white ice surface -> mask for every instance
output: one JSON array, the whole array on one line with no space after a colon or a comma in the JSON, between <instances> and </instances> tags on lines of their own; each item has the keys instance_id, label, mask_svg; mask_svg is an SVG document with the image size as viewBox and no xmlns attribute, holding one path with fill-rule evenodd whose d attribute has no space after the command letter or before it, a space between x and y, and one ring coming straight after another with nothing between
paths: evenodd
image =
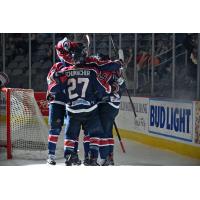
<instances>
[{"instance_id":1,"label":"white ice surface","mask_svg":"<svg viewBox=\"0 0 200 200\"><path fill-rule=\"evenodd\" d=\"M200 164L200 160L181 155L171 151L165 150L163 150L146 145L133 141L134 140L122 139L122 140L125 147L126 153L123 153L119 144L119 142L117 138L115 138L115 146L114 153L115 165L120 166L196 166L194 165L199 166ZM11 160L0 160L0 166L19 166L42 165L46 164L46 162L45 158L43 159L23 159L15 158L15 157ZM61 155L57 160L57 166L64 166L64 160ZM82 141L79 146L79 155L80 159L83 159L83 148ZM62 148L58 150L62 152ZM82 139L81 137L80 142Z\"/></svg>"}]
</instances>

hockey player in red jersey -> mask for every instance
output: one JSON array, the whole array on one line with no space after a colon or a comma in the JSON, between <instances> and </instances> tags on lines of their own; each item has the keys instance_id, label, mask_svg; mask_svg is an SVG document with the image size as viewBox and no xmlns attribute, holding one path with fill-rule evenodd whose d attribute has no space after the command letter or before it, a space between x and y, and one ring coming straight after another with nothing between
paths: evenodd
<instances>
[{"instance_id":1,"label":"hockey player in red jersey","mask_svg":"<svg viewBox=\"0 0 200 200\"><path fill-rule=\"evenodd\" d=\"M56 78L55 75L58 72L64 67L73 65L73 61L72 58L68 52L70 44L70 41L66 38L62 39L64 40L59 41L55 47L56 49L57 55L60 60L60 62L55 63L50 70L47 77L48 88L47 93L47 99L49 103L49 121L50 127L48 139L48 156L47 163L51 165L55 165L56 163L56 147L58 139L59 136L62 129L62 127L67 116L66 113L65 103L66 104L64 91L60 88L59 82L59 78ZM77 150L78 146L78 142L77 140L75 149L76 155L76 159L74 159L74 165L79 165L82 163L81 162L78 157ZM54 88L54 92L50 92L52 88Z\"/></svg>"},{"instance_id":2,"label":"hockey player in red jersey","mask_svg":"<svg viewBox=\"0 0 200 200\"><path fill-rule=\"evenodd\" d=\"M114 140L112 130L113 130L113 126L115 119L119 112L120 101L122 92L125 88L124 79L122 78L121 69L117 70L109 71L101 71L103 77L105 81L112 85L112 93L110 94L110 98L108 102L102 102L99 106L99 114L102 125L104 129L105 138L100 141L100 156L102 159L100 164L104 166L110 165L114 165ZM99 59L105 62L109 62L111 61L108 56L106 57L105 57L101 55ZM103 150L108 147L108 155L105 155L105 151Z\"/></svg>"},{"instance_id":3,"label":"hockey player in red jersey","mask_svg":"<svg viewBox=\"0 0 200 200\"><path fill-rule=\"evenodd\" d=\"M122 65L121 61L117 60L113 61L110 59L101 58L98 56L88 56L85 60L86 67L87 66L95 66L100 71L99 78L100 78L102 83L107 84L111 84L112 86L112 92L107 100L108 102L104 101L103 105L100 101L98 106L100 119L104 130L103 134L101 134L99 150L100 152L101 161L101 165L114 165L113 156L113 151L114 141L112 133L112 128L114 120L117 115L119 110L120 98L120 97L117 93L119 88L119 84L116 82L116 78L119 74L120 69ZM84 147L87 151L88 148L89 142L89 136L85 134L84 139ZM85 151L85 155L84 164L88 166L88 153L89 152ZM115 100L115 103L110 102ZM115 92L115 94L113 97L113 92ZM113 110L113 106L115 107ZM112 104L112 106L109 105Z\"/></svg>"},{"instance_id":4,"label":"hockey player in red jersey","mask_svg":"<svg viewBox=\"0 0 200 200\"><path fill-rule=\"evenodd\" d=\"M96 63L96 64L98 68L101 72L101 77L103 82L109 83L112 87L112 92L108 101L106 102L101 102L98 107L100 119L104 130L104 134L101 135L100 146L99 150L100 154L101 161L100 165L106 166L107 165L114 165L114 158L113 154L114 150L114 142L112 130L113 128L114 121L119 111L120 102L121 96L121 94L125 87L124 82L124 80L121 75L121 69L119 68L117 69L113 68L113 63L119 63L119 61L122 67L122 61L116 60L117 61L112 61L109 57L102 54L101 55L87 58L87 63Z\"/></svg>"}]
</instances>

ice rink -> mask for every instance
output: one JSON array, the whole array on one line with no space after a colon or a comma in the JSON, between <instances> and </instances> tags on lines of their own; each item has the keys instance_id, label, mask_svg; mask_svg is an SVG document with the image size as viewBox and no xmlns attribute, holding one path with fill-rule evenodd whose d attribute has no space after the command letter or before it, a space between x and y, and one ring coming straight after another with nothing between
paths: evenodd
<instances>
[{"instance_id":1,"label":"ice rink","mask_svg":"<svg viewBox=\"0 0 200 200\"><path fill-rule=\"evenodd\" d=\"M191 199L191 195L197 195L193 191L198 191L199 172L200 160L180 155L167 150L163 150L146 145L130 140L122 139L125 147L126 153L122 152L117 138L115 138L115 162L116 166L100 167L88 167L83 165L70 167L65 167L63 158L57 159L57 165L53 166L47 165L45 159L23 159L14 158L11 160L0 160L1 178L1 186L3 194L3 199L7 199L9 193L9 199L16 199L25 200L28 196L30 200L38 198L52 200L65 198L67 193L67 198L73 199L75 194L76 199L84 199L85 196L88 199L93 199L100 200L106 196L106 199L133 199L137 196L137 199L170 199L172 192L176 193L187 186L188 182L192 187L181 192L182 196L187 197L186 199ZM80 144L79 154L81 159L83 159L83 146ZM89 191L90 196L84 191ZM197 180L196 184L193 180ZM19 193L23 189L23 193ZM13 192L10 193L10 188ZM166 192L166 189L171 191ZM48 191L52 189L54 191ZM103 193L99 192L103 190Z\"/></svg>"},{"instance_id":2,"label":"ice rink","mask_svg":"<svg viewBox=\"0 0 200 200\"><path fill-rule=\"evenodd\" d=\"M119 143L117 136L115 139L115 149L114 153L115 163L116 166L200 166L200 160L181 155L171 151L156 148L136 142L132 140L125 139L121 139L125 147L126 153L123 153ZM40 164L45 165L47 160L43 159L25 159L23 160L15 157L11 160L0 160L0 166L21 166L42 165ZM83 148L82 141L79 146L79 155L81 160L83 160ZM60 156L57 159L57 166L64 166L64 159ZM61 142L62 138L60 138L59 151L60 155L62 154ZM81 141L82 137L80 140Z\"/></svg>"}]
</instances>

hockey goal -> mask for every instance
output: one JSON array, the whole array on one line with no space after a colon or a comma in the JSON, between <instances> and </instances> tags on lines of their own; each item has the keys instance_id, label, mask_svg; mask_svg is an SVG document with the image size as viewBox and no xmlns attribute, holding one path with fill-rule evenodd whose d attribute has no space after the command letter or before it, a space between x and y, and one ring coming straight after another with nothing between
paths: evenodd
<instances>
[{"instance_id":1,"label":"hockey goal","mask_svg":"<svg viewBox=\"0 0 200 200\"><path fill-rule=\"evenodd\" d=\"M19 157L24 159L29 158L39 158L43 159L45 155L46 157L47 146L48 128L46 124L36 101L34 95L34 90L30 89L6 88L2 88L0 91L0 156L2 160L3 153L7 159L12 159L12 157Z\"/></svg>"}]
</instances>

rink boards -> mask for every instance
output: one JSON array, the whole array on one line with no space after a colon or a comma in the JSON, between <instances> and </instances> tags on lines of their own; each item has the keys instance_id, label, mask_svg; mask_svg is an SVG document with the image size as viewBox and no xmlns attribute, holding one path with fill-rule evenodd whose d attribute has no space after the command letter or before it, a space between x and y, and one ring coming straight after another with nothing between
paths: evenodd
<instances>
[{"instance_id":1,"label":"rink boards","mask_svg":"<svg viewBox=\"0 0 200 200\"><path fill-rule=\"evenodd\" d=\"M134 140L157 147L171 150L181 154L187 155L196 158L200 158L200 101L180 101L168 99L153 98L135 97L131 97L137 114L137 118L135 118L132 109L129 98L124 96L121 101L120 110L119 114L116 119L116 123L120 131L120 135L123 137ZM47 95L43 92L36 92L35 97L42 113L44 117L48 115L48 106L44 96ZM1 112L1 121L4 119Z\"/></svg>"},{"instance_id":2,"label":"rink boards","mask_svg":"<svg viewBox=\"0 0 200 200\"><path fill-rule=\"evenodd\" d=\"M200 102L196 101L184 101L167 99L153 98L133 97L132 99L137 115L136 119L135 117L128 97L122 97L121 105L119 114L116 120L119 129L122 136L127 138L136 140L143 143L155 146L155 147L164 148L186 155L196 158L200 158Z\"/></svg>"},{"instance_id":3,"label":"rink boards","mask_svg":"<svg viewBox=\"0 0 200 200\"><path fill-rule=\"evenodd\" d=\"M190 156L196 158L200 158L200 101L173 100L169 99L136 97L131 97L137 114L137 118L134 117L134 114L128 97L123 96L121 100L120 110L119 114L116 119L116 123L120 131L120 135L123 137L134 140L157 147L174 151L178 153ZM35 93L35 97L40 108L44 116L48 116L48 106L45 97L46 93L42 92Z\"/></svg>"}]
</instances>

